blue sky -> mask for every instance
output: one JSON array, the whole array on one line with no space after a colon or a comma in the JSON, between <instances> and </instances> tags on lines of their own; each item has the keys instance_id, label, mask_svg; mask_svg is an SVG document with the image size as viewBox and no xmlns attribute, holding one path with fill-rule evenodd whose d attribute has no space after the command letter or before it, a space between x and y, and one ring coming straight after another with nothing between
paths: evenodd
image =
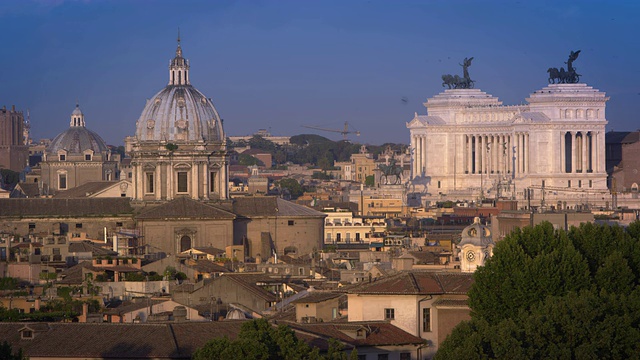
<instances>
[{"instance_id":1,"label":"blue sky","mask_svg":"<svg viewBox=\"0 0 640 360\"><path fill-rule=\"evenodd\" d=\"M191 62L191 83L211 99L225 121L226 135L245 135L265 127L278 136L314 132L300 127L305 124L339 129L346 120L363 134L356 141L369 143L408 142L409 134L404 124L416 113L425 114L424 101L442 91L440 75L447 73L459 74L462 58L474 56L469 72L477 87L497 97L506 104L521 104L530 93L547 85L546 68L563 66L571 50L583 50L575 64L584 82L607 93L611 97L607 107L608 130L637 130L640 110L640 44L636 20L640 14L640 1L454 1L360 1L356 0L324 1L274 1L30 0L4 0L0 2L0 31L2 42L0 104L30 110L33 138L53 137L66 128L77 98L85 114L87 127L99 133L109 144L121 145L125 136L135 134L135 123L147 100L168 82L168 64L175 52L177 27L181 29L184 54ZM317 132L337 140L341 135Z\"/></svg>"}]
</instances>

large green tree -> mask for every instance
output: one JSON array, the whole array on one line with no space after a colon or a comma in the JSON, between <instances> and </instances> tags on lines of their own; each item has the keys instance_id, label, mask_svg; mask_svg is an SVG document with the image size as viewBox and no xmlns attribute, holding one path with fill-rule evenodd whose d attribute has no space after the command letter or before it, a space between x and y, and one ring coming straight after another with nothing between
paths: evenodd
<instances>
[{"instance_id":1,"label":"large green tree","mask_svg":"<svg viewBox=\"0 0 640 360\"><path fill-rule=\"evenodd\" d=\"M497 244L492 258L474 274L475 283L469 293L469 304L472 310L470 321L459 324L439 349L435 359L485 359L489 358L524 359L556 358L579 359L615 359L640 358L640 222L635 222L626 229L616 226L584 224L567 232L555 229L548 223L515 231Z\"/></svg>"},{"instance_id":2,"label":"large green tree","mask_svg":"<svg viewBox=\"0 0 640 360\"><path fill-rule=\"evenodd\" d=\"M192 358L194 360L242 359L247 360L297 360L301 359L316 360L326 359L331 360L346 360L347 356L342 350L342 344L334 340L329 342L329 350L325 356L321 356L318 348L312 347L296 337L295 332L285 325L274 327L265 319L259 319L246 322L242 326L237 338L233 340L226 338L216 338L211 340L195 352ZM355 349L352 356L357 356Z\"/></svg>"}]
</instances>

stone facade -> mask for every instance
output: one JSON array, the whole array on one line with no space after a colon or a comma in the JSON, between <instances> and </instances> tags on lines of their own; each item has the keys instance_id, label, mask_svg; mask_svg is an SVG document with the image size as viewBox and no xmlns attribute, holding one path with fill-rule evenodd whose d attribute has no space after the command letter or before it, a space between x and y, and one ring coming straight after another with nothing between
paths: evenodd
<instances>
[{"instance_id":1,"label":"stone facade","mask_svg":"<svg viewBox=\"0 0 640 360\"><path fill-rule=\"evenodd\" d=\"M19 172L23 170L27 164L28 156L28 146L24 141L24 117L22 112L16 111L14 106L10 111L3 107L0 111L0 168L4 168Z\"/></svg>"},{"instance_id":2,"label":"stone facade","mask_svg":"<svg viewBox=\"0 0 640 360\"><path fill-rule=\"evenodd\" d=\"M605 165L605 104L608 99L604 93L585 84L552 84L531 94L526 105L505 106L496 98L478 89L450 89L427 100L425 104L428 115L417 115L405 125L410 129L412 154L412 178L415 183L423 184L429 194L448 194L469 200L493 195L497 192L505 196L525 199L527 187L538 191L544 188L558 192L570 201L577 192L600 194L607 191Z\"/></svg>"},{"instance_id":3,"label":"stone facade","mask_svg":"<svg viewBox=\"0 0 640 360\"><path fill-rule=\"evenodd\" d=\"M191 86L189 75L189 62L183 56L179 41L175 58L171 61L169 69L169 84L148 101L136 125L136 135L125 140L130 149L134 191L134 199L140 201L166 201L182 196L188 196L193 199L228 199L228 168L229 164L225 138L221 119L209 98Z\"/></svg>"}]
</instances>

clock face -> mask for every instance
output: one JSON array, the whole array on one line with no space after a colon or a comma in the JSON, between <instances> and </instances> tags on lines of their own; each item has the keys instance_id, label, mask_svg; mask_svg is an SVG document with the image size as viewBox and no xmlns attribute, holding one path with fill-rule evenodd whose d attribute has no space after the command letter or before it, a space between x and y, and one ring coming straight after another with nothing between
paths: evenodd
<instances>
[{"instance_id":1,"label":"clock face","mask_svg":"<svg viewBox=\"0 0 640 360\"><path fill-rule=\"evenodd\" d=\"M475 253L472 251L468 251L466 254L466 259L471 262L473 262L475 259Z\"/></svg>"}]
</instances>

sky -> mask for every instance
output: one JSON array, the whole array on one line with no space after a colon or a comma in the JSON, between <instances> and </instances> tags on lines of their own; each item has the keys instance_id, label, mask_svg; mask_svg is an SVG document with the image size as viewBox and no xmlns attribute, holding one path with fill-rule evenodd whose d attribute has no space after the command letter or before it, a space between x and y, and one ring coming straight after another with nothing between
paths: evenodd
<instances>
[{"instance_id":1,"label":"sky","mask_svg":"<svg viewBox=\"0 0 640 360\"><path fill-rule=\"evenodd\" d=\"M167 85L169 60L175 56L177 32L180 28L184 56L190 60L190 83L211 99L224 121L226 136L249 135L263 128L275 135L317 134L340 140L340 134L306 129L303 124L339 130L346 121L362 134L353 141L374 144L388 142L409 143L409 132L405 125L415 113L427 114L423 102L443 91L441 74L462 74L460 65L465 57L475 57L469 71L476 87L499 98L506 105L525 103L529 94L547 85L547 68L563 66L571 50L582 50L574 65L585 83L607 93L607 130L624 131L637 130L640 107L640 46L638 26L634 21L640 16L640 1L542 0L467 1L337 0L208 1L96 0L1 0L0 5L0 37L2 45L0 60L0 104L30 113L33 139L52 138L69 127L69 117L78 100L88 128L100 134L108 144L122 145L124 137L135 134L135 125L147 100Z\"/></svg>"}]
</instances>

